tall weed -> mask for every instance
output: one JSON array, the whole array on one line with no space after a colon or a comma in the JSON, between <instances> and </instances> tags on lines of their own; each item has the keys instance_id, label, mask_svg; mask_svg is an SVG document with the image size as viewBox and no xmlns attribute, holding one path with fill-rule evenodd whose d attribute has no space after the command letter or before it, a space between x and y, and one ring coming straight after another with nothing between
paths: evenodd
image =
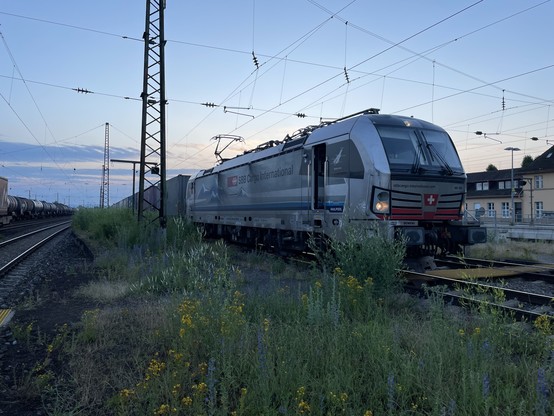
<instances>
[{"instance_id":1,"label":"tall weed","mask_svg":"<svg viewBox=\"0 0 554 416\"><path fill-rule=\"evenodd\" d=\"M344 275L353 277L360 281L371 280L373 287L371 293L376 297L387 297L399 291L402 284L400 271L405 254L405 246L403 242L390 239L383 230L376 226L368 228L349 226L344 229L344 237L339 240L330 240L328 253L318 252L319 257L322 258L328 269L333 270L339 268Z\"/></svg>"}]
</instances>

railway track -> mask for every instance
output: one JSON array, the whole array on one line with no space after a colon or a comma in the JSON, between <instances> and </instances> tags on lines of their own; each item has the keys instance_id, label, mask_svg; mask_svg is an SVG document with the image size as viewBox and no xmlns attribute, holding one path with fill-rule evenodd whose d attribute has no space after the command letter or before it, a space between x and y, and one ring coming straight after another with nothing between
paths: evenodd
<instances>
[{"instance_id":1,"label":"railway track","mask_svg":"<svg viewBox=\"0 0 554 416\"><path fill-rule=\"evenodd\" d=\"M32 255L49 242L62 233L67 231L71 226L71 222L66 220L52 225L45 226L35 230L23 233L0 242L0 309L0 327L7 324L10 317L9 308L14 306L24 293L21 293L23 287L26 286L30 278L28 270L33 259Z\"/></svg>"},{"instance_id":2,"label":"railway track","mask_svg":"<svg viewBox=\"0 0 554 416\"><path fill-rule=\"evenodd\" d=\"M554 322L554 265L548 264L535 264L475 259L449 259L438 263L442 267L423 273L409 271L404 274L408 282L407 289L411 291L430 291L441 296L447 301L462 305L470 305L474 307L486 307L501 310L517 319L533 321L544 316Z\"/></svg>"},{"instance_id":3,"label":"railway track","mask_svg":"<svg viewBox=\"0 0 554 416\"><path fill-rule=\"evenodd\" d=\"M61 217L51 217L47 218L41 218L28 220L18 221L13 222L7 225L2 225L0 228L0 241L16 235L38 229L43 228L49 225L59 224L61 222L70 221L69 217L59 218Z\"/></svg>"}]
</instances>

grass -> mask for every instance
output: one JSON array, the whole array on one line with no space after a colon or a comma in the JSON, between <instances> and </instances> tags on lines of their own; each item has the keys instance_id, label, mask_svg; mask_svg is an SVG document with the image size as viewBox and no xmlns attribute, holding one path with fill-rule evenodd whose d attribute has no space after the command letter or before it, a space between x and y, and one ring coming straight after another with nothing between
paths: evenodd
<instances>
[{"instance_id":1,"label":"grass","mask_svg":"<svg viewBox=\"0 0 554 416\"><path fill-rule=\"evenodd\" d=\"M110 256L103 257L100 280L80 291L104 302L101 308L85 312L78 330L64 330L49 346L48 361L64 360L66 372L54 374L48 371L48 362L42 363L42 373L49 377L38 384L48 414L189 415L504 415L551 415L554 374L552 358L552 328L542 321L531 331L528 326L515 324L511 318L486 310L476 311L472 315L450 313L450 307L431 295L424 303L399 294L402 278L397 272L403 253L402 245L390 243L376 234L371 238L351 230L344 245L335 245L335 257L327 259L323 271L312 270L300 277L306 284L294 288L278 285L246 295L246 270L263 262L265 271L276 281L299 276L286 265L266 259L259 253L242 260L239 268L226 245L203 243L195 229L180 221L169 223L166 242L148 237L156 234L154 230L137 231L138 224L119 218L127 213L105 210L100 213L83 211L75 221L75 229L109 248ZM27 336L27 329L21 328L21 337Z\"/></svg>"},{"instance_id":2,"label":"grass","mask_svg":"<svg viewBox=\"0 0 554 416\"><path fill-rule=\"evenodd\" d=\"M515 260L540 261L550 263L554 263L554 244L547 242L537 242L515 241L509 240L498 235L490 234L487 243L469 246L465 254L469 256L494 260L501 260L508 259Z\"/></svg>"}]
</instances>

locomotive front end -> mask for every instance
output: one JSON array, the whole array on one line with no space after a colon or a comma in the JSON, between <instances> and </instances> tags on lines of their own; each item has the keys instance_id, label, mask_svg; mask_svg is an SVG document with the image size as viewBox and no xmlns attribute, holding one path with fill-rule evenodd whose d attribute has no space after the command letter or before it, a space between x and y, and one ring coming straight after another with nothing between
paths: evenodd
<instances>
[{"instance_id":1,"label":"locomotive front end","mask_svg":"<svg viewBox=\"0 0 554 416\"><path fill-rule=\"evenodd\" d=\"M390 178L386 186L372 185L370 197L370 209L375 216L390 223L394 230L395 236L405 240L410 253L415 255L428 254L442 254L456 251L462 246L486 242L486 230L477 223L470 223L464 219L466 184L466 176L457 152L449 135L439 127L421 120L397 116L377 116L372 120L381 140L388 164L388 174Z\"/></svg>"}]
</instances>

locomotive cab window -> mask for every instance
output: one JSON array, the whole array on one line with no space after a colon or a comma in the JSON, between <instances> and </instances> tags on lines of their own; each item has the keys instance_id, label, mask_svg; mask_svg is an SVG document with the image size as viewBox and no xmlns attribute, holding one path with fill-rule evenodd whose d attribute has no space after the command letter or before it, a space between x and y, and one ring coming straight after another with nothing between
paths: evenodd
<instances>
[{"instance_id":1,"label":"locomotive cab window","mask_svg":"<svg viewBox=\"0 0 554 416\"><path fill-rule=\"evenodd\" d=\"M445 132L430 130L422 130L422 134L429 152L431 165L441 168L451 169L457 172L463 172L462 165L454 146L451 141L449 136Z\"/></svg>"},{"instance_id":2,"label":"locomotive cab window","mask_svg":"<svg viewBox=\"0 0 554 416\"><path fill-rule=\"evenodd\" d=\"M432 130L418 130L411 128L392 126L376 126L380 136L392 171L405 171L420 172L423 168L426 172L435 171L438 173L451 175L464 173L458 155L450 138L445 132Z\"/></svg>"},{"instance_id":3,"label":"locomotive cab window","mask_svg":"<svg viewBox=\"0 0 554 416\"><path fill-rule=\"evenodd\" d=\"M404 128L386 127L379 127L378 130L383 142L384 147L389 161L389 163L399 165L411 165L417 160L419 164L424 163L422 151L416 151L420 146L413 130Z\"/></svg>"}]
</instances>

